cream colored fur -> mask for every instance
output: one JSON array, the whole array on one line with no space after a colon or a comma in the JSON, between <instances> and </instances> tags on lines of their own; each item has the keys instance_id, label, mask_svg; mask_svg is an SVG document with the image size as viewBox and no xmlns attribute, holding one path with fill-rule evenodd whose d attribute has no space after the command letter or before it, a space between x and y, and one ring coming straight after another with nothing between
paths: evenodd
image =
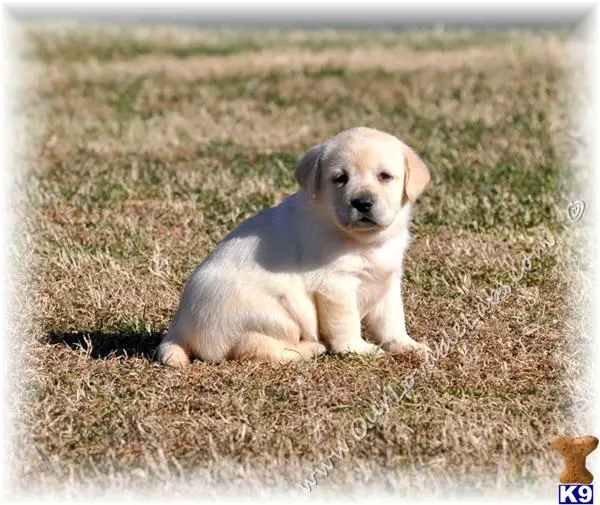
<instances>
[{"instance_id":1,"label":"cream colored fur","mask_svg":"<svg viewBox=\"0 0 600 505\"><path fill-rule=\"evenodd\" d=\"M388 350L426 349L407 334L401 292L401 280L405 250L409 244L409 223L414 202L429 183L429 173L423 161L406 145L394 136L370 128L358 127L344 131L307 151L298 162L295 174L302 188L277 206L263 210L233 230L194 271L185 285L177 312L158 350L158 359L167 366L182 367L193 358L215 363L227 359L265 359L283 361L314 357L325 352L375 354ZM374 343L366 342L361 336L361 320L366 327Z\"/></svg>"}]
</instances>

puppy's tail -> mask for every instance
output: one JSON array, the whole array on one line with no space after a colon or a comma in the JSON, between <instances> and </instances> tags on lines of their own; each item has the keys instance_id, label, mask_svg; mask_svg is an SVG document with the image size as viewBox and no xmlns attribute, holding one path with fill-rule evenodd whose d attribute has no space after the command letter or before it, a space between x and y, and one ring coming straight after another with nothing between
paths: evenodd
<instances>
[{"instance_id":1,"label":"puppy's tail","mask_svg":"<svg viewBox=\"0 0 600 505\"><path fill-rule=\"evenodd\" d=\"M158 347L155 354L158 361L165 366L175 368L182 368L190 364L190 357L184 348L180 345L172 341L165 340Z\"/></svg>"}]
</instances>

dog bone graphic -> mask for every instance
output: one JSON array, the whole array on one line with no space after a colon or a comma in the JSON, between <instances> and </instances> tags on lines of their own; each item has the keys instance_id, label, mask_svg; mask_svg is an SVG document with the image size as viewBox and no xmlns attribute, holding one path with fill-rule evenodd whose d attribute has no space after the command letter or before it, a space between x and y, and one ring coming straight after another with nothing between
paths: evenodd
<instances>
[{"instance_id":1,"label":"dog bone graphic","mask_svg":"<svg viewBox=\"0 0 600 505\"><path fill-rule=\"evenodd\" d=\"M593 476L590 471L586 468L586 458L591 452L595 450L599 442L598 438L591 436L576 437L558 436L554 436L551 443L552 447L562 455L565 461L565 466L559 477L561 483L566 484L590 484L593 480Z\"/></svg>"}]
</instances>

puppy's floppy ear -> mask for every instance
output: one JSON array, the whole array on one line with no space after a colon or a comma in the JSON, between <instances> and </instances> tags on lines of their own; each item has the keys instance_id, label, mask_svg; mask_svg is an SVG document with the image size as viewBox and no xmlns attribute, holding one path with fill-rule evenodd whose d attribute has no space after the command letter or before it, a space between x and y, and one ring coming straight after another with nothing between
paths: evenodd
<instances>
[{"instance_id":1,"label":"puppy's floppy ear","mask_svg":"<svg viewBox=\"0 0 600 505\"><path fill-rule=\"evenodd\" d=\"M415 202L429 184L430 180L430 173L425 163L410 147L405 145L404 147L405 167L405 188L404 186L405 195L410 201Z\"/></svg>"},{"instance_id":2,"label":"puppy's floppy ear","mask_svg":"<svg viewBox=\"0 0 600 505\"><path fill-rule=\"evenodd\" d=\"M314 146L304 153L299 159L296 165L295 176L301 186L309 195L313 200L316 199L319 190L321 174L321 158L323 150L323 144L319 144Z\"/></svg>"}]
</instances>

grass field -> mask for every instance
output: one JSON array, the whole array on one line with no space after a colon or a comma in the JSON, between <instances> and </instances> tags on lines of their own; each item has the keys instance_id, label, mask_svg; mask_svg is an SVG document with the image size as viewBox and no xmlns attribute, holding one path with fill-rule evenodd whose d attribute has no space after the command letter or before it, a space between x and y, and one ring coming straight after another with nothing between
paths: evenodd
<instances>
[{"instance_id":1,"label":"grass field","mask_svg":"<svg viewBox=\"0 0 600 505\"><path fill-rule=\"evenodd\" d=\"M16 426L13 482L28 491L76 493L101 482L127 496L127 492L213 495L223 482L230 491L308 495L301 485L344 440L354 423L379 407L385 387L401 390L407 374L414 373L414 386L404 400L391 406L328 475L319 475L311 496L371 496L371 489L412 496L420 490L447 496L468 483L470 492L555 494L561 459L548 443L556 433L588 434L590 430L585 366L589 350L585 267L589 261L582 248L587 219L568 225L565 210L587 184L575 152L565 76L578 76L577 43L562 34L536 33L263 32L173 28L24 25L19 113L29 144L18 160L24 204L14 258L21 270L16 293L14 384L11 411ZM174 311L183 281L220 238L248 215L294 191L293 164L303 150L348 126L368 125L398 134L426 159L433 181L418 206L414 223L415 240L407 257L404 287L409 333L436 349L457 321L477 317L478 300L504 283L511 293L429 371L410 359L392 356L376 359L325 356L314 361L289 365L224 363L217 366L196 362L184 371L165 370L150 358ZM524 256L536 251L531 270L518 278Z\"/></svg>"}]
</instances>

